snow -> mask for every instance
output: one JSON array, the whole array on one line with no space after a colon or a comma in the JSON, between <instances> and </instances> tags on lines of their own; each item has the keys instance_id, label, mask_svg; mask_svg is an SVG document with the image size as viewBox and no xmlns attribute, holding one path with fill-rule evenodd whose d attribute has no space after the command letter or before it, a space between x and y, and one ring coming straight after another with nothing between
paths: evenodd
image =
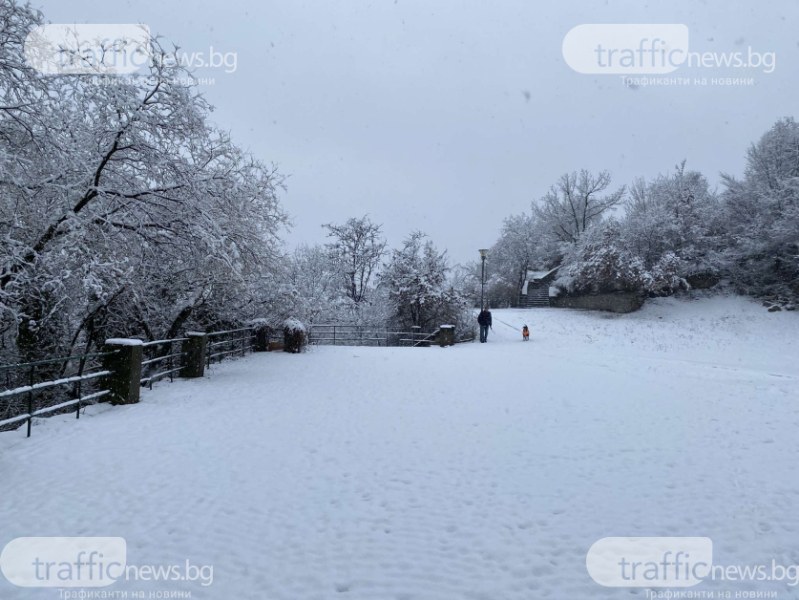
<instances>
[{"instance_id":1,"label":"snow","mask_svg":"<svg viewBox=\"0 0 799 600\"><path fill-rule=\"evenodd\" d=\"M539 271L533 270L528 270L526 279L528 281L542 279L557 270L557 268L545 271L537 270Z\"/></svg>"},{"instance_id":2,"label":"snow","mask_svg":"<svg viewBox=\"0 0 799 600\"><path fill-rule=\"evenodd\" d=\"M287 318L283 323L284 328L290 332L306 332L306 327L302 322L295 318Z\"/></svg>"},{"instance_id":3,"label":"snow","mask_svg":"<svg viewBox=\"0 0 799 600\"><path fill-rule=\"evenodd\" d=\"M140 346L144 344L143 340L128 338L113 338L105 340L105 344L108 345L134 346Z\"/></svg>"},{"instance_id":4,"label":"snow","mask_svg":"<svg viewBox=\"0 0 799 600\"><path fill-rule=\"evenodd\" d=\"M20 431L0 434L2 546L15 537L43 535L124 536L130 564L213 564L214 583L206 588L195 582L118 582L106 590L191 590L193 599L436 599L645 598L645 590L601 588L588 577L584 556L593 543L606 536L709 536L720 564L799 563L795 540L799 519L799 452L796 445L799 320L795 312L772 313L740 297L693 300L660 299L629 315L550 309L496 310L488 344L462 344L448 349L318 347L305 354L263 353L215 366L206 378L159 385L136 405L90 407L79 421L69 414L41 421L30 440ZM778 590L781 597L794 597L785 584L703 584L693 589ZM54 598L55 591L13 588L0 577L0 598ZM531 342L522 343L521 324L530 325Z\"/></svg>"},{"instance_id":5,"label":"snow","mask_svg":"<svg viewBox=\"0 0 799 600\"><path fill-rule=\"evenodd\" d=\"M525 280L522 287L521 294L526 296L528 292L528 284L534 281L542 279L546 277L557 270L561 267L557 267L548 271L538 271L528 270L526 276Z\"/></svg>"},{"instance_id":6,"label":"snow","mask_svg":"<svg viewBox=\"0 0 799 600\"><path fill-rule=\"evenodd\" d=\"M260 317L258 318L250 319L247 324L253 327L266 326L270 326L270 320L266 318Z\"/></svg>"},{"instance_id":7,"label":"snow","mask_svg":"<svg viewBox=\"0 0 799 600\"><path fill-rule=\"evenodd\" d=\"M12 389L5 390L0 392L0 398L19 395L31 391L40 390L66 384L78 382L105 376L110 374L110 371L97 371L92 373L61 378L54 380L50 380L30 385L23 386Z\"/></svg>"}]
</instances>

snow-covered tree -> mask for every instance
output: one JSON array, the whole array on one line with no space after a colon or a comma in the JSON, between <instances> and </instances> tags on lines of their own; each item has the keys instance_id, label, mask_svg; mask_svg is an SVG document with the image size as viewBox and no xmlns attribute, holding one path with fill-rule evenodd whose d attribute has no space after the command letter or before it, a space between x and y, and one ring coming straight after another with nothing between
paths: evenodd
<instances>
[{"instance_id":1,"label":"snow-covered tree","mask_svg":"<svg viewBox=\"0 0 799 600\"><path fill-rule=\"evenodd\" d=\"M679 260L682 277L695 272L718 272L719 261L717 253L721 225L719 221L720 205L716 195L710 189L706 178L699 172L686 170L684 160L671 174L659 176L648 183L641 179L635 181L630 189L630 199L625 203L626 213L622 226L625 242L643 261L647 269L651 269L667 255L671 255L667 262L674 265L674 259Z\"/></svg>"},{"instance_id":2,"label":"snow-covered tree","mask_svg":"<svg viewBox=\"0 0 799 600\"><path fill-rule=\"evenodd\" d=\"M602 195L611 185L611 174L606 170L594 175L584 169L582 171L563 174L558 181L541 199L534 207L535 214L560 241L570 243L576 242L583 233L594 224L600 221L605 214L620 203L625 193L624 185L618 190Z\"/></svg>"},{"instance_id":3,"label":"snow-covered tree","mask_svg":"<svg viewBox=\"0 0 799 600\"><path fill-rule=\"evenodd\" d=\"M306 324L332 322L348 318L343 315L348 304L342 293L339 276L326 248L320 245L310 246L302 245L286 258L285 271L281 273L281 281L272 289L283 289L285 293L270 312L285 312L296 316Z\"/></svg>"},{"instance_id":4,"label":"snow-covered tree","mask_svg":"<svg viewBox=\"0 0 799 600\"><path fill-rule=\"evenodd\" d=\"M382 226L372 222L368 215L358 218L351 218L342 224L323 224L331 241L326 245L331 261L337 272L345 293L356 306L368 298L371 282L385 253L386 243L382 236Z\"/></svg>"},{"instance_id":5,"label":"snow-covered tree","mask_svg":"<svg viewBox=\"0 0 799 600\"><path fill-rule=\"evenodd\" d=\"M19 90L2 89L4 106L0 111L0 321L6 349L14 347L21 358L62 352L79 343L85 347L103 336L121 334L155 336L174 335L191 321L210 323L223 320L252 305L253 284L277 256L278 231L286 220L277 199L280 176L236 147L228 135L208 123L209 106L191 82L191 75L153 39L152 62L142 78L107 83L86 74L44 78L26 69L20 41L42 18L8 0L0 3L0 81Z\"/></svg>"},{"instance_id":6,"label":"snow-covered tree","mask_svg":"<svg viewBox=\"0 0 799 600\"><path fill-rule=\"evenodd\" d=\"M489 251L487 263L490 267L487 279L486 293L492 306L517 306L528 270L533 269L545 269L557 266L561 258L558 240L551 232L546 224L538 218L537 213L533 210L527 214L512 215L504 220L500 236ZM479 283L480 265L478 261L475 267Z\"/></svg>"},{"instance_id":7,"label":"snow-covered tree","mask_svg":"<svg viewBox=\"0 0 799 600\"><path fill-rule=\"evenodd\" d=\"M749 148L744 178L740 180L728 175L724 176L725 225L728 233L727 240L730 275L743 290L753 293L772 293L799 297L799 124L792 117L780 120L754 144Z\"/></svg>"},{"instance_id":8,"label":"snow-covered tree","mask_svg":"<svg viewBox=\"0 0 799 600\"><path fill-rule=\"evenodd\" d=\"M380 277L382 286L385 286L392 313L392 325L406 331L410 326L419 326L425 331L432 330L442 324L453 324L462 331L464 327L471 327L471 318L466 310L467 302L464 296L452 286L448 279L449 267L445 252L439 252L431 240L427 239L426 234L417 231L409 235L404 242L402 248L393 251L389 261Z\"/></svg>"}]
</instances>

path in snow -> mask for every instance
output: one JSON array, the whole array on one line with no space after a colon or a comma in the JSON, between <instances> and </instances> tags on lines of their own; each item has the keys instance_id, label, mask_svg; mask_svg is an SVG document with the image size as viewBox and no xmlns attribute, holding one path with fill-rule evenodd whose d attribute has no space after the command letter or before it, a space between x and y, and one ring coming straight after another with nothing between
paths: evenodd
<instances>
[{"instance_id":1,"label":"path in snow","mask_svg":"<svg viewBox=\"0 0 799 600\"><path fill-rule=\"evenodd\" d=\"M586 574L585 552L600 537L622 535L697 535L713 537L716 561L727 563L799 562L797 534L799 406L797 400L799 320L792 314L772 314L742 299L690 301L660 300L629 316L544 309L497 311L489 344L468 344L446 349L317 348L303 355L262 354L215 367L209 378L159 385L134 407L95 407L85 419L58 417L45 421L28 441L22 433L0 434L0 547L14 537L35 535L122 536L127 539L130 564L213 564L214 584L119 582L108 590L190 590L197 599L433 599L644 598L644 591L599 588ZM1 581L0 598L60 598L56 590L21 590ZM777 590L792 598L785 585L725 584L717 589ZM526 320L533 340L523 344L520 329Z\"/></svg>"}]
</instances>

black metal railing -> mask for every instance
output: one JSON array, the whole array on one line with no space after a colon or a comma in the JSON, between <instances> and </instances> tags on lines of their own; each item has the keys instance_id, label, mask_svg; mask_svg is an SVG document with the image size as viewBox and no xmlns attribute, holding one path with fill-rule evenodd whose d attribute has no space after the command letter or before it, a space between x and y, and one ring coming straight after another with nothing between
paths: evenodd
<instances>
[{"instance_id":1,"label":"black metal railing","mask_svg":"<svg viewBox=\"0 0 799 600\"><path fill-rule=\"evenodd\" d=\"M416 347L429 346L435 343L437 331L429 332L424 332L419 328L413 328L409 331L394 331L388 328L365 325L341 324L314 324L309 327L309 343L317 345L368 346L403 346Z\"/></svg>"},{"instance_id":2,"label":"black metal railing","mask_svg":"<svg viewBox=\"0 0 799 600\"><path fill-rule=\"evenodd\" d=\"M111 373L102 369L101 362L103 358L111 356L114 352L98 352L23 363L0 365L4 389L0 390L0 431L17 428L19 423L27 422L27 436L30 437L34 418L74 409L76 418L80 418L81 408L95 403L111 392L104 387L103 378Z\"/></svg>"},{"instance_id":3,"label":"black metal railing","mask_svg":"<svg viewBox=\"0 0 799 600\"><path fill-rule=\"evenodd\" d=\"M208 367L215 362L220 362L226 358L232 357L237 355L242 356L252 351L255 341L255 330L250 327L235 329L207 333L206 354L206 366Z\"/></svg>"},{"instance_id":4,"label":"black metal railing","mask_svg":"<svg viewBox=\"0 0 799 600\"><path fill-rule=\"evenodd\" d=\"M143 353L141 386L148 386L151 390L154 383L169 376L170 382L174 381L174 377L183 367L183 352L181 346L188 338L178 338L152 341L143 343Z\"/></svg>"},{"instance_id":5,"label":"black metal railing","mask_svg":"<svg viewBox=\"0 0 799 600\"><path fill-rule=\"evenodd\" d=\"M21 424L27 422L27 436L31 435L34 418L75 410L76 418L80 418L81 409L111 394L106 378L113 372L104 368L104 360L116 354L120 350L104 351L31 362L0 365L0 432L19 428ZM152 389L154 383L168 377L172 381L187 364L184 346L189 337L148 341L142 344L141 377L139 383ZM254 350L257 329L250 327L207 333L205 357L200 352L199 357L207 366L225 359L244 355Z\"/></svg>"}]
</instances>

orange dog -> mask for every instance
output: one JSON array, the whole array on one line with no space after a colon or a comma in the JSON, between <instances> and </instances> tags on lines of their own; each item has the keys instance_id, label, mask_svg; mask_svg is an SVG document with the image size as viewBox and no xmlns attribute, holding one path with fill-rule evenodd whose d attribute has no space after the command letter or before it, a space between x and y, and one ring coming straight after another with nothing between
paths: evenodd
<instances>
[{"instance_id":1,"label":"orange dog","mask_svg":"<svg viewBox=\"0 0 799 600\"><path fill-rule=\"evenodd\" d=\"M527 325L524 325L522 329L523 339L523 341L529 341L529 330Z\"/></svg>"}]
</instances>

